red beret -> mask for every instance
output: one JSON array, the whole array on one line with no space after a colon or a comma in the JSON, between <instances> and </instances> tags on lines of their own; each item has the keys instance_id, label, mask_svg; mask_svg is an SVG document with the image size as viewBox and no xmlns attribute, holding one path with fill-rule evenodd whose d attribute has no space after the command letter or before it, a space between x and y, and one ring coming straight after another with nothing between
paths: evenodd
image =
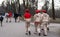
<instances>
[{"instance_id":1,"label":"red beret","mask_svg":"<svg viewBox=\"0 0 60 37\"><path fill-rule=\"evenodd\" d=\"M26 9L25 12L29 12L29 9Z\"/></svg>"},{"instance_id":2,"label":"red beret","mask_svg":"<svg viewBox=\"0 0 60 37\"><path fill-rule=\"evenodd\" d=\"M42 10L42 12L46 13L46 10Z\"/></svg>"},{"instance_id":3,"label":"red beret","mask_svg":"<svg viewBox=\"0 0 60 37\"><path fill-rule=\"evenodd\" d=\"M35 10L36 13L39 13L41 11L39 10Z\"/></svg>"}]
</instances>

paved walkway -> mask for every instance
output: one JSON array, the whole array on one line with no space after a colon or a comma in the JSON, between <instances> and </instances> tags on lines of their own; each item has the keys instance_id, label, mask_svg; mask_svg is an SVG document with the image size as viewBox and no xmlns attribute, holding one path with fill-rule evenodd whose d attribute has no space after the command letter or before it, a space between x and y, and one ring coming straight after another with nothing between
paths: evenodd
<instances>
[{"instance_id":1,"label":"paved walkway","mask_svg":"<svg viewBox=\"0 0 60 37\"><path fill-rule=\"evenodd\" d=\"M48 33L48 36L42 36L44 35L39 36L34 34L34 26L31 25L31 29L32 35L29 36L25 35L25 23L22 21L18 23L19 22L15 23L12 19L12 22L10 23L6 23L4 20L3 25L4 26L0 27L0 37L60 37L60 24L55 23L51 23L49 26L50 30Z\"/></svg>"}]
</instances>

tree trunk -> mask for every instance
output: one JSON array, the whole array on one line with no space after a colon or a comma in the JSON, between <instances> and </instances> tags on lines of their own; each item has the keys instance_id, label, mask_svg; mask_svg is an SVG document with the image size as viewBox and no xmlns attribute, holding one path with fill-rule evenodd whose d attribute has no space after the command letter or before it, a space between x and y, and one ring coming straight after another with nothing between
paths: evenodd
<instances>
[{"instance_id":1,"label":"tree trunk","mask_svg":"<svg viewBox=\"0 0 60 37\"><path fill-rule=\"evenodd\" d=\"M34 2L36 2L36 10L38 7L38 0Z\"/></svg>"},{"instance_id":2,"label":"tree trunk","mask_svg":"<svg viewBox=\"0 0 60 37\"><path fill-rule=\"evenodd\" d=\"M55 15L54 4L54 0L52 0L52 15L53 19L55 19Z\"/></svg>"}]
</instances>

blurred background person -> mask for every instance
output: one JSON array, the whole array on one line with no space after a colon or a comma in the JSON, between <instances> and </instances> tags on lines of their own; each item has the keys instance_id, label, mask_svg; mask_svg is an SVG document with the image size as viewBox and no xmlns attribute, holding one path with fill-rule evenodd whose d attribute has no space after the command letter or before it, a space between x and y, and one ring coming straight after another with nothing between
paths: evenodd
<instances>
[{"instance_id":1,"label":"blurred background person","mask_svg":"<svg viewBox=\"0 0 60 37\"><path fill-rule=\"evenodd\" d=\"M9 17L9 22L13 21L11 20L12 18L12 11L10 11L7 13L9 14L8 17L9 15L8 19Z\"/></svg>"},{"instance_id":2,"label":"blurred background person","mask_svg":"<svg viewBox=\"0 0 60 37\"><path fill-rule=\"evenodd\" d=\"M36 10L35 12L37 13L34 15L34 19L35 27L35 35L37 32L40 37L41 33L41 19L42 19L41 15L40 10Z\"/></svg>"},{"instance_id":3,"label":"blurred background person","mask_svg":"<svg viewBox=\"0 0 60 37\"><path fill-rule=\"evenodd\" d=\"M7 13L5 13L6 18L7 18L6 22L9 22L7 21L11 22L12 14L12 12L10 11Z\"/></svg>"},{"instance_id":4,"label":"blurred background person","mask_svg":"<svg viewBox=\"0 0 60 37\"><path fill-rule=\"evenodd\" d=\"M16 23L18 18L18 13L14 13L14 18Z\"/></svg>"},{"instance_id":5,"label":"blurred background person","mask_svg":"<svg viewBox=\"0 0 60 37\"><path fill-rule=\"evenodd\" d=\"M3 17L2 13L1 12L0 15L0 19L1 25L2 27Z\"/></svg>"},{"instance_id":6,"label":"blurred background person","mask_svg":"<svg viewBox=\"0 0 60 37\"><path fill-rule=\"evenodd\" d=\"M49 30L48 26L47 26L50 20L50 18L48 14L47 15L46 10L42 10L42 23L44 31L44 34L42 35L47 36L47 30Z\"/></svg>"}]
</instances>

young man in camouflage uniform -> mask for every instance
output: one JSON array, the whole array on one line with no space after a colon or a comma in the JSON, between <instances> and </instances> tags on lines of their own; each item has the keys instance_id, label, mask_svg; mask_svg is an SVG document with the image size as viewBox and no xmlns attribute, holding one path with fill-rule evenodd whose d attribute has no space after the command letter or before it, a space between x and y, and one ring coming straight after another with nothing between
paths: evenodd
<instances>
[{"instance_id":1,"label":"young man in camouflage uniform","mask_svg":"<svg viewBox=\"0 0 60 37\"><path fill-rule=\"evenodd\" d=\"M34 15L34 19L35 27L35 35L37 32L40 37L41 33L41 22L42 18L41 15L40 10L36 10L35 12L37 13Z\"/></svg>"},{"instance_id":2,"label":"young man in camouflage uniform","mask_svg":"<svg viewBox=\"0 0 60 37\"><path fill-rule=\"evenodd\" d=\"M50 18L48 14L47 15L46 10L42 10L42 23L44 31L44 34L42 35L47 36L47 29L49 29L47 26L49 22Z\"/></svg>"}]
</instances>

